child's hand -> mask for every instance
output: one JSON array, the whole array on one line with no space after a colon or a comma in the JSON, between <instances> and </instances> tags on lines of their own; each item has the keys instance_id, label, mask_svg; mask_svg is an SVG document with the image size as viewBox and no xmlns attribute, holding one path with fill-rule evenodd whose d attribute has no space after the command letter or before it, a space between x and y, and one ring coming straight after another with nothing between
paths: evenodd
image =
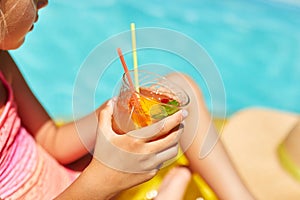
<instances>
[{"instance_id":1,"label":"child's hand","mask_svg":"<svg viewBox=\"0 0 300 200\"><path fill-rule=\"evenodd\" d=\"M183 198L189 182L191 178L191 173L187 168L183 167L175 167L165 176L162 183L159 188L159 190L156 197L155 196L155 200L164 200L168 199L177 200L182 200Z\"/></svg>"},{"instance_id":2,"label":"child's hand","mask_svg":"<svg viewBox=\"0 0 300 200\"><path fill-rule=\"evenodd\" d=\"M179 141L182 130L182 126L179 126L186 115L186 112L180 111L164 119L159 122L147 127L132 131L126 134L120 135L116 134L112 129L112 117L113 109L112 102L108 102L100 112L99 119L99 124L96 144L94 154L93 162L97 162L106 168L107 172L111 173L110 177L115 180L110 181L115 181L114 186L122 190L148 180L153 177L164 162L175 157L178 153Z\"/></svg>"}]
</instances>

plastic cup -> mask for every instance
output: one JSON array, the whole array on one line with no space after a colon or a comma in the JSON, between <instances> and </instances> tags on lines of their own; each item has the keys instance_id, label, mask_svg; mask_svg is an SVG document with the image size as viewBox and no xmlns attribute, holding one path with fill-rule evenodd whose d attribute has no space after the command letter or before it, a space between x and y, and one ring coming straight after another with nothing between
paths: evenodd
<instances>
[{"instance_id":1,"label":"plastic cup","mask_svg":"<svg viewBox=\"0 0 300 200\"><path fill-rule=\"evenodd\" d=\"M113 121L113 128L117 133L122 134L130 131L136 129L150 125L163 119L166 117L171 115L188 105L190 99L186 92L172 81L168 80L166 76L143 69L139 69L138 75L139 85L139 91L133 90L127 78L128 76L124 73L116 93L117 99L114 106ZM127 73L130 73L130 77L134 77L134 71L132 70Z\"/></svg>"}]
</instances>

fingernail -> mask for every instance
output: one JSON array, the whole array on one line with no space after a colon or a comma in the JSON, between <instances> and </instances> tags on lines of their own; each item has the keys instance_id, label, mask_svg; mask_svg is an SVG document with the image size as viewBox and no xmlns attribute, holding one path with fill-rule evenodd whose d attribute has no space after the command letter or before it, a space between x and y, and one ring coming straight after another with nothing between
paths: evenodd
<instances>
[{"instance_id":1,"label":"fingernail","mask_svg":"<svg viewBox=\"0 0 300 200\"><path fill-rule=\"evenodd\" d=\"M186 110L182 110L182 114L183 118L186 118L188 115L188 111Z\"/></svg>"}]
</instances>

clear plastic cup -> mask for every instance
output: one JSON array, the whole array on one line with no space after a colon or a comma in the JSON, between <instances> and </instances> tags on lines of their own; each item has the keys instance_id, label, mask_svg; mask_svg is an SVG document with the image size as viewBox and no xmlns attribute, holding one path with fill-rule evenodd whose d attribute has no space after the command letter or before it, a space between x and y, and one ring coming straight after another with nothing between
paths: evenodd
<instances>
[{"instance_id":1,"label":"clear plastic cup","mask_svg":"<svg viewBox=\"0 0 300 200\"><path fill-rule=\"evenodd\" d=\"M146 126L150 125L171 115L188 105L190 100L189 97L185 91L173 82L167 79L167 77L144 69L139 69L138 74L139 87L138 91L134 90L133 89L129 82L127 74L124 73L116 94L117 98L114 108L113 119L113 126L115 131L120 134ZM128 72L130 76L134 80L134 70Z\"/></svg>"}]
</instances>

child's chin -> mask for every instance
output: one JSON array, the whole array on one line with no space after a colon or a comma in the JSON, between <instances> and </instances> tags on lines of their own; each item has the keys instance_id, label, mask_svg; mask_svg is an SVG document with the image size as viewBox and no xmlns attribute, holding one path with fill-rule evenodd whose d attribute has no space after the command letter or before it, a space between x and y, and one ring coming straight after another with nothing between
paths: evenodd
<instances>
[{"instance_id":1,"label":"child's chin","mask_svg":"<svg viewBox=\"0 0 300 200\"><path fill-rule=\"evenodd\" d=\"M0 49L5 50L13 50L18 49L21 45L22 47L23 42L24 44L25 38L20 39L17 43L16 41L16 43L4 44L2 48Z\"/></svg>"}]
</instances>

